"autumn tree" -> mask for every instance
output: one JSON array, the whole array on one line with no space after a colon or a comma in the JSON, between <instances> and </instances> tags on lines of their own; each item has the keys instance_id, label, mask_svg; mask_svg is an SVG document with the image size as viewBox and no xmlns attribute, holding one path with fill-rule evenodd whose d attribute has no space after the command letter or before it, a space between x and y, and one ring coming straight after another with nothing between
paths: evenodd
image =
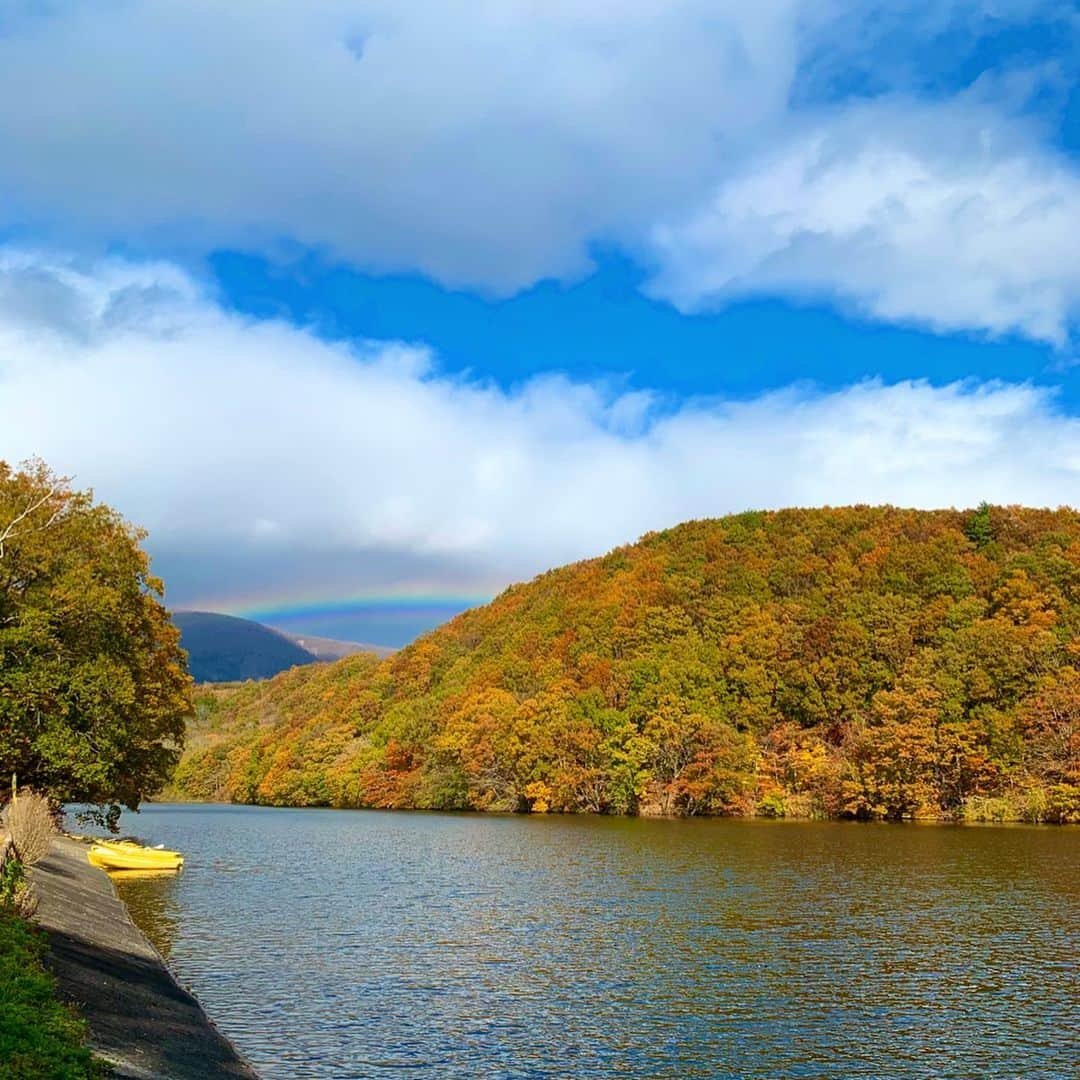
<instances>
[{"instance_id":1,"label":"autumn tree","mask_svg":"<svg viewBox=\"0 0 1080 1080\"><path fill-rule=\"evenodd\" d=\"M1019 725L1024 738L1025 762L1033 775L1047 785L1048 817L1061 821L1080 821L1080 672L1070 666L1043 677L1033 695L1023 703L1019 716Z\"/></svg>"},{"instance_id":2,"label":"autumn tree","mask_svg":"<svg viewBox=\"0 0 1080 1080\"><path fill-rule=\"evenodd\" d=\"M132 808L160 789L177 762L190 703L190 683L178 636L161 601L163 584L150 573L148 557L139 545L145 534L35 460L16 469L0 461L0 775L47 793L55 801L93 804L103 819L115 824L121 805Z\"/></svg>"},{"instance_id":3,"label":"autumn tree","mask_svg":"<svg viewBox=\"0 0 1080 1080\"><path fill-rule=\"evenodd\" d=\"M853 731L847 742L851 775L846 784L847 810L858 817L882 817L894 820L919 816L936 802L933 780L937 748L936 730L940 713L940 696L930 688L918 686L881 692L875 697L870 722Z\"/></svg>"}]
</instances>

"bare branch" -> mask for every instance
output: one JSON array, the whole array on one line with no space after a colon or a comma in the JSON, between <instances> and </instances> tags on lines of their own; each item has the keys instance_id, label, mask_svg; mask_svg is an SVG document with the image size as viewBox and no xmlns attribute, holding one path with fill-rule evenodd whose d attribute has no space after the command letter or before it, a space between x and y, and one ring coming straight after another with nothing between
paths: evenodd
<instances>
[{"instance_id":1,"label":"bare branch","mask_svg":"<svg viewBox=\"0 0 1080 1080\"><path fill-rule=\"evenodd\" d=\"M6 541L13 539L18 535L18 527L34 513L56 496L61 489L58 484L54 484L43 496L29 504L8 523L0 533L0 560L4 557ZM63 509L63 503L53 511L49 519L43 525L28 529L28 531L41 531L50 527L56 521Z\"/></svg>"}]
</instances>

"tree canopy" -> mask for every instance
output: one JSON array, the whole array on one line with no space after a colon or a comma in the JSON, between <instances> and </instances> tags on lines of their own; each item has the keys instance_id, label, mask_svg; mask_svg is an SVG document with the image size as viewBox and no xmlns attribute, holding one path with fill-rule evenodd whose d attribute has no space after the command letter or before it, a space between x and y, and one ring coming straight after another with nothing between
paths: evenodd
<instances>
[{"instance_id":1,"label":"tree canopy","mask_svg":"<svg viewBox=\"0 0 1080 1080\"><path fill-rule=\"evenodd\" d=\"M382 663L360 656L203 696L190 747L176 774L179 791L187 796L275 804L651 813L1010 819L1076 821L1080 813L1080 513L982 505L975 511L917 511L875 507L749 513L667 529L599 558L549 572L448 623Z\"/></svg>"},{"instance_id":2,"label":"tree canopy","mask_svg":"<svg viewBox=\"0 0 1080 1080\"><path fill-rule=\"evenodd\" d=\"M94 804L114 822L121 804L130 808L160 789L177 762L190 703L190 683L178 636L161 601L163 584L150 573L148 557L139 545L145 535L87 492L76 491L39 461L16 468L0 461L0 778L36 788L58 801Z\"/></svg>"}]
</instances>

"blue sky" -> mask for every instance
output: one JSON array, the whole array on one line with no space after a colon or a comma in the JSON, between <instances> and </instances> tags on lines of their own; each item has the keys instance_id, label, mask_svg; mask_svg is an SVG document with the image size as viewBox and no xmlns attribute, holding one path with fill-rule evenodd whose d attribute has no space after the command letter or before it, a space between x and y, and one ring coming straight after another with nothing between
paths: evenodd
<instances>
[{"instance_id":1,"label":"blue sky","mask_svg":"<svg viewBox=\"0 0 1080 1080\"><path fill-rule=\"evenodd\" d=\"M929 507L994 502L1080 503L1080 378L1075 359L1080 290L1080 13L1075 5L1046 0L763 0L755 5L707 0L405 4L388 0L282 0L259 6L78 0L66 5L0 4L0 184L0 457L41 456L151 530L148 543L172 603L248 614L302 632L399 644L448 615L548 566L602 552L653 528L757 506L885 501Z\"/></svg>"},{"instance_id":2,"label":"blue sky","mask_svg":"<svg viewBox=\"0 0 1080 1080\"><path fill-rule=\"evenodd\" d=\"M596 269L582 280L570 283L544 282L505 299L484 298L468 291L451 291L419 276L373 276L311 258L286 271L262 257L223 251L210 260L215 277L231 308L259 318L278 317L313 326L327 338L370 337L429 342L437 348L440 368L490 378L507 387L552 370L588 380L608 380L637 389L662 391L675 403L688 396L748 397L804 380L831 390L870 376L892 381L921 377L939 385L972 376L1034 382L1056 387L1068 403L1076 402L1078 380L1069 352L1014 336L986 339L970 333L938 334L872 321L831 304L768 298L734 303L718 311L687 315L642 293L643 272L618 253L596 258Z\"/></svg>"}]
</instances>

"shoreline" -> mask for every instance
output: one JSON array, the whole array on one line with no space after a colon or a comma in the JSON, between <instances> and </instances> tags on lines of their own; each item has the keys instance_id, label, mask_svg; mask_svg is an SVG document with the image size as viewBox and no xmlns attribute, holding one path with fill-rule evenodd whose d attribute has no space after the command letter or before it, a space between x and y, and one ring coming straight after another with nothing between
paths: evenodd
<instances>
[{"instance_id":1,"label":"shoreline","mask_svg":"<svg viewBox=\"0 0 1080 1080\"><path fill-rule=\"evenodd\" d=\"M337 805L326 803L293 803L247 802L224 799L206 799L192 798L169 791L167 797L143 800L142 806L213 806L264 809L389 813L400 814L437 814L535 819L554 818L612 818L648 821L726 821L816 823L845 823L863 826L931 825L956 827L995 826L1020 826L1056 829L1080 825L1080 819L1037 819L1020 815L993 816L989 815L949 816L917 815L900 817L783 813L680 814L676 813L614 813L587 811L486 810L456 807Z\"/></svg>"},{"instance_id":2,"label":"shoreline","mask_svg":"<svg viewBox=\"0 0 1080 1080\"><path fill-rule=\"evenodd\" d=\"M55 838L49 855L30 872L40 902L34 921L48 934L47 966L55 978L59 995L75 1007L89 1027L88 1047L113 1070L113 1076L138 1080L211 1080L218 1077L258 1080L257 1075L223 1034L219 1032L194 996L180 986L162 958L134 923L106 873L88 863L85 844L65 836Z\"/></svg>"}]
</instances>

